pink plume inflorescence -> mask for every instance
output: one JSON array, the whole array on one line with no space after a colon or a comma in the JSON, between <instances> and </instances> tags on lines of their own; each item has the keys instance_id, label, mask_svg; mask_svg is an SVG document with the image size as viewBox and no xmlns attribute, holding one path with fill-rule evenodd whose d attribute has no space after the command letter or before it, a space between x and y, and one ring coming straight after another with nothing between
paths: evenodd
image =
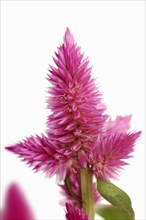
<instances>
[{"instance_id":1,"label":"pink plume inflorescence","mask_svg":"<svg viewBox=\"0 0 146 220\"><path fill-rule=\"evenodd\" d=\"M68 177L70 182L74 182L75 186L72 184L72 192L68 190L67 185L61 186L67 196L71 196L73 200L77 197L78 208L80 207L79 202L81 198L80 193L80 189L75 189L79 184L78 172L81 167L89 169L97 179L99 177L106 180L116 177L118 170L127 164L124 160L129 158L134 149L134 145L142 132L129 132L131 115L123 117L119 115L113 122L110 117L104 113L106 109L105 105L102 102L101 94L97 85L91 75L92 68L88 66L89 62L87 58L84 59L83 53L81 53L81 48L77 46L69 29L67 28L64 38L63 44L59 47L55 57L53 59L56 65L56 66L50 66L49 74L47 78L51 85L48 90L47 104L52 113L48 117L46 134L31 136L26 139L6 148L12 152L17 154L37 171L43 170L50 177L56 174L60 180L64 180ZM99 200L98 199L95 191L95 201Z\"/></svg>"},{"instance_id":2,"label":"pink plume inflorescence","mask_svg":"<svg viewBox=\"0 0 146 220\"><path fill-rule=\"evenodd\" d=\"M82 209L78 209L78 208L69 203L67 203L66 206L66 220L90 220L88 215L85 216L83 211Z\"/></svg>"}]
</instances>

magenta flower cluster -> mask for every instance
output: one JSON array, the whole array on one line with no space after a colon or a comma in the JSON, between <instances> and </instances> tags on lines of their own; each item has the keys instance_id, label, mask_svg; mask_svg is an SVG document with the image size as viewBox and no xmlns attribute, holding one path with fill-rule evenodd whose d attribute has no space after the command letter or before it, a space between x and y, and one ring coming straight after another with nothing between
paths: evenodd
<instances>
[{"instance_id":1,"label":"magenta flower cluster","mask_svg":"<svg viewBox=\"0 0 146 220\"><path fill-rule=\"evenodd\" d=\"M67 203L66 206L66 220L89 220L89 216L87 214L85 217L83 210L79 209L76 207L75 207L71 204Z\"/></svg>"},{"instance_id":2,"label":"magenta flower cluster","mask_svg":"<svg viewBox=\"0 0 146 220\"><path fill-rule=\"evenodd\" d=\"M89 62L87 58L84 59L83 53L81 53L81 48L77 46L69 29L67 28L64 38L63 44L59 47L55 57L53 59L56 65L56 66L50 66L49 74L47 78L51 85L48 90L47 104L52 113L48 117L46 134L32 136L16 144L7 147L7 149L19 155L25 161L37 171L44 171L50 177L56 174L59 180L64 180L69 181L70 186L68 189L67 184L60 185L63 194L65 194L68 202L70 202L81 209L81 193L79 172L80 168L86 168L97 178L99 177L105 180L108 180L117 176L119 170L126 164L125 159L129 158L134 149L134 145L142 132L129 132L131 115L123 117L119 115L113 122L109 116L105 114L106 107L102 102L101 94L95 80L91 76L92 68L88 66ZM72 214L66 214L68 220L75 219L82 219L87 220L87 217L75 218L71 218L70 215L76 215L76 208L74 211L71 205L67 205L67 210L71 210ZM93 183L94 199L95 204L99 199L99 195L96 188ZM79 215L83 216L81 211Z\"/></svg>"}]
</instances>

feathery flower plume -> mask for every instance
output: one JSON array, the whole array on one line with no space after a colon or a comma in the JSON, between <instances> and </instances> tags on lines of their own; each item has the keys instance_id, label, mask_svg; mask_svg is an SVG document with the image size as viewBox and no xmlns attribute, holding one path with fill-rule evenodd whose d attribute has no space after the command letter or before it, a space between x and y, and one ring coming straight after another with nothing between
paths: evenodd
<instances>
[{"instance_id":1,"label":"feathery flower plume","mask_svg":"<svg viewBox=\"0 0 146 220\"><path fill-rule=\"evenodd\" d=\"M141 133L142 132L136 132L134 133L112 133L105 136L101 136L95 144L95 148L94 151L89 153L88 158L88 162L90 165L90 171L94 173L95 176L105 180L110 180L110 178L116 178L118 173L117 172L118 170L122 168L122 166L127 165L128 163L122 160L132 157L130 154L134 151L134 146L136 141L139 137Z\"/></svg>"},{"instance_id":2,"label":"feathery flower plume","mask_svg":"<svg viewBox=\"0 0 146 220\"><path fill-rule=\"evenodd\" d=\"M66 205L66 220L90 220L88 215L85 216L83 210L81 210L74 206L68 203Z\"/></svg>"},{"instance_id":3,"label":"feathery flower plume","mask_svg":"<svg viewBox=\"0 0 146 220\"><path fill-rule=\"evenodd\" d=\"M96 177L97 178L99 177L105 180L111 181L110 180L110 178L117 178L118 174L118 172L124 165L128 165L129 164L123 160L130 158L131 156L132 158L131 154L134 150L134 146L137 140L140 136L142 132L135 132L133 133L129 131L130 127L130 122L132 115L127 115L129 116L117 116L115 120L111 120L110 116L109 118L105 123L103 128L103 132L98 137L94 143L94 149L93 151L88 153L86 157L90 170Z\"/></svg>"},{"instance_id":4,"label":"feathery flower plume","mask_svg":"<svg viewBox=\"0 0 146 220\"><path fill-rule=\"evenodd\" d=\"M86 166L86 153L91 151L94 145L95 140L100 134L107 116L103 115L105 107L101 102L101 96L95 83L95 80L91 78L91 67L88 67L89 59L83 59L83 54L81 54L80 49L76 44L72 35L71 34L69 29L67 28L64 38L64 42L58 49L58 53L55 53L57 57L53 59L57 67L50 66L51 69L48 75L48 80L52 85L49 89L49 96L47 101L49 110L51 108L52 114L48 116L47 127L47 132L46 136L32 136L12 146L8 146L7 149L17 154L30 164L37 171L42 170L48 173L49 176L57 174L60 180L64 179L69 168L77 164L77 166Z\"/></svg>"}]
</instances>

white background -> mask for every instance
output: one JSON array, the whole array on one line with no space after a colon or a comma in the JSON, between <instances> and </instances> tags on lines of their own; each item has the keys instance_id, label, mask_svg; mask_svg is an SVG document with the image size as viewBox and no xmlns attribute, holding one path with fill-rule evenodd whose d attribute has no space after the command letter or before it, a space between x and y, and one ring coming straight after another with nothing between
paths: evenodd
<instances>
[{"instance_id":1,"label":"white background","mask_svg":"<svg viewBox=\"0 0 146 220\"><path fill-rule=\"evenodd\" d=\"M118 180L113 182L127 192L131 197L137 220L145 219L145 166L144 127L144 60L144 1L76 1L72 2L62 1L2 1L2 67L1 71L2 75L2 95L1 99L2 103L2 113L1 120L2 124L1 139L1 192L2 206L6 190L10 183L14 181L19 184L25 193L28 200L36 215L36 220L59 219L64 219L64 208L57 203L61 198L55 183L55 177L51 179L47 179L44 174L36 173L29 168L14 155L4 150L4 146L15 143L23 138L32 134L44 132L46 128L46 117L50 111L46 110L45 95L46 88L49 84L45 78L47 73L48 65L52 63L52 56L57 47L61 44L66 27L68 26L73 34L78 45L82 46L82 50L89 57L91 66L93 64L93 77L96 77L101 86L100 90L104 96L104 102L108 107L107 111L113 118L117 115L122 115L133 114L131 125L132 130L143 130L143 135L137 145L129 166L125 167Z\"/></svg>"}]
</instances>

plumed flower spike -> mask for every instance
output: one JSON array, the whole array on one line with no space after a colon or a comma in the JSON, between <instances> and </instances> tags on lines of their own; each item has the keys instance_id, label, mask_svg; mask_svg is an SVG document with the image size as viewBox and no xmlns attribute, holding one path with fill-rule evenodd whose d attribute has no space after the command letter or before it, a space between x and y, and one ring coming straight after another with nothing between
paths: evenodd
<instances>
[{"instance_id":1,"label":"plumed flower spike","mask_svg":"<svg viewBox=\"0 0 146 220\"><path fill-rule=\"evenodd\" d=\"M85 216L83 210L81 210L74 206L68 203L66 205L66 220L90 220L88 215Z\"/></svg>"},{"instance_id":2,"label":"plumed flower spike","mask_svg":"<svg viewBox=\"0 0 146 220\"><path fill-rule=\"evenodd\" d=\"M50 142L48 138L43 135L41 136L35 135L37 136L32 136L23 140L23 141L11 146L6 147L6 149L12 152L17 154L25 161L37 171L39 171L41 170L47 173L49 177L55 174L56 174L56 165L54 157L55 151L54 147Z\"/></svg>"},{"instance_id":3,"label":"plumed flower spike","mask_svg":"<svg viewBox=\"0 0 146 220\"><path fill-rule=\"evenodd\" d=\"M48 80L51 82L52 86L49 90L50 95L48 98L48 108L52 109L52 114L48 118L47 124L48 128L47 132L49 137L56 143L56 147L60 149L62 148L62 143L68 147L63 146L66 151L63 153L68 154L78 152L82 146L86 150L91 147L94 140L96 136L100 133L104 123L107 117L103 115L105 108L106 107L101 105L101 98L94 81L91 77L91 68L88 68L88 59L82 60L83 56L80 52L80 48L75 45L71 34L68 28L64 37L64 43L58 49L58 53L55 54L57 58L53 58L58 68L51 67L50 73L52 73L48 75Z\"/></svg>"},{"instance_id":4,"label":"plumed flower spike","mask_svg":"<svg viewBox=\"0 0 146 220\"><path fill-rule=\"evenodd\" d=\"M69 161L71 165L73 162L73 158L78 158L79 153L81 149L86 152L91 150L94 142L96 138L101 132L105 121L107 116L103 115L105 108L105 106L101 104L101 96L95 84L95 80L91 79L91 68L88 68L89 61L86 59L83 60L83 54L81 54L80 49L74 42L73 36L71 34L68 28L67 29L64 38L64 42L58 49L58 53L55 53L57 58L53 58L56 65L56 67L49 66L51 69L48 75L48 79L52 85L49 89L48 108L52 110L52 114L48 117L47 126L47 134L56 149L56 155L60 160Z\"/></svg>"},{"instance_id":5,"label":"plumed flower spike","mask_svg":"<svg viewBox=\"0 0 146 220\"><path fill-rule=\"evenodd\" d=\"M137 140L140 136L142 132L136 132L134 133L117 133L113 134L113 133L103 136L96 142L95 146L94 153L91 152L89 156L89 162L91 167L90 168L97 178L99 177L102 179L110 181L110 178L114 178L117 177L117 171L123 167L123 166L129 164L123 160L130 158L131 154L134 150L134 146Z\"/></svg>"},{"instance_id":6,"label":"plumed flower spike","mask_svg":"<svg viewBox=\"0 0 146 220\"><path fill-rule=\"evenodd\" d=\"M57 174L60 180L65 179L66 174L70 168L76 164L76 167L88 165L85 163L86 157L86 152L91 151L95 141L102 131L103 126L108 116L103 115L105 107L101 102L101 96L95 83L95 80L91 78L91 68L87 66L89 62L87 59L83 59L83 54L81 54L80 49L76 44L72 35L71 34L69 29L67 28L64 37L64 43L59 47L54 60L56 67L50 66L50 72L48 75L48 79L51 84L47 101L48 107L51 111L51 115L48 115L46 135L38 136L32 136L12 146L7 147L7 149L19 155L37 171L42 170L46 172L50 176Z\"/></svg>"}]
</instances>

